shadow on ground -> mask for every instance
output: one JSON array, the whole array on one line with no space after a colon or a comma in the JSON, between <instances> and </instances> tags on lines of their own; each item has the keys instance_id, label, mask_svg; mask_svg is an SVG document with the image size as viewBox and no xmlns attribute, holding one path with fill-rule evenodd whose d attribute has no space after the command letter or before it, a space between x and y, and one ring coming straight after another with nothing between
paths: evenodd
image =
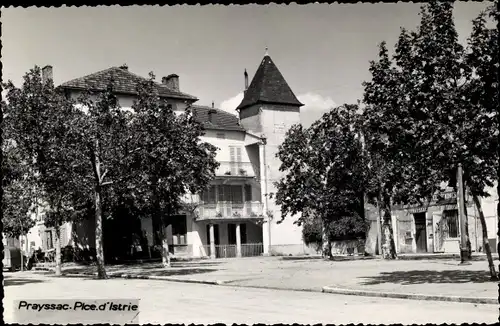
<instances>
[{"instance_id":1,"label":"shadow on ground","mask_svg":"<svg viewBox=\"0 0 500 326\"><path fill-rule=\"evenodd\" d=\"M5 277L4 280L4 286L18 286L35 283L40 283L44 282L43 280L27 278L21 278Z\"/></svg>"},{"instance_id":2,"label":"shadow on ground","mask_svg":"<svg viewBox=\"0 0 500 326\"><path fill-rule=\"evenodd\" d=\"M414 271L405 271L383 272L377 276L365 277L359 277L364 280L361 281L361 285L373 285L387 283L406 285L419 284L458 283L482 283L491 282L489 272L485 271L451 270L440 271L426 270L416 270Z\"/></svg>"},{"instance_id":3,"label":"shadow on ground","mask_svg":"<svg viewBox=\"0 0 500 326\"><path fill-rule=\"evenodd\" d=\"M216 269L198 268L192 268L188 269L165 269L151 272L146 275L150 276L179 276L190 275L208 273L217 271Z\"/></svg>"},{"instance_id":4,"label":"shadow on ground","mask_svg":"<svg viewBox=\"0 0 500 326\"><path fill-rule=\"evenodd\" d=\"M107 272L122 272L124 273L141 271L148 272L149 270L162 269L163 267L161 263L147 264L132 264L122 265L124 264L116 265L106 265ZM171 262L171 268L187 268L192 269L198 267L214 267L222 264L218 262L198 262L194 263L178 262ZM69 274L73 273L92 272L97 272L97 266L81 266L79 267L75 267L63 268L64 272Z\"/></svg>"}]
</instances>

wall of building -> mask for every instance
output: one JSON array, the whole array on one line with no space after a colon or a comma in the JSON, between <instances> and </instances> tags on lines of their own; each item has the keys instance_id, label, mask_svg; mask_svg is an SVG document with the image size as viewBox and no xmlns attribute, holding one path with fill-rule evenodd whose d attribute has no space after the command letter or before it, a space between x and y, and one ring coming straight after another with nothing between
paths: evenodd
<instances>
[{"instance_id":1,"label":"wall of building","mask_svg":"<svg viewBox=\"0 0 500 326\"><path fill-rule=\"evenodd\" d=\"M265 154L267 193L276 193L277 190L273 183L277 181L284 175L279 169L281 162L276 155L279 146L284 141L286 133L291 126L300 122L300 114L297 112L286 111L287 107L278 105L268 106L263 105L261 115L262 132L265 136L267 140L265 148ZM271 234L270 241L270 246L283 245L299 245L302 249L302 228L293 223L297 220L297 216L287 216L281 224L276 223L281 219L281 211L279 206L275 204L274 198L268 200L268 210L272 212L273 218L270 224L270 230ZM292 249L295 251L299 249Z\"/></svg>"},{"instance_id":2,"label":"wall of building","mask_svg":"<svg viewBox=\"0 0 500 326\"><path fill-rule=\"evenodd\" d=\"M244 109L244 110L240 116L240 122L243 127L247 130L253 133L259 134L263 131L263 127L261 123L262 119L260 113L262 110L262 106L257 104L250 107Z\"/></svg>"},{"instance_id":3,"label":"wall of building","mask_svg":"<svg viewBox=\"0 0 500 326\"><path fill-rule=\"evenodd\" d=\"M129 95L125 95L121 94L117 96L120 107L125 110L132 111L132 107L137 96ZM187 104L182 100L173 99L169 99L169 103L172 104L174 111L179 114L183 113L186 108L187 108ZM73 100L77 100L83 93L80 91L73 90L75 91L71 91L70 96ZM91 96L94 101L98 96Z\"/></svg>"}]
</instances>

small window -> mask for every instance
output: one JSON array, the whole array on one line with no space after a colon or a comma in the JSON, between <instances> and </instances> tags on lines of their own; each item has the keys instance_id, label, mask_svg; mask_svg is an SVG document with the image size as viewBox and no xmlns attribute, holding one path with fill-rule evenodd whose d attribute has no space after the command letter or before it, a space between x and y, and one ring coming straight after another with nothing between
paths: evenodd
<instances>
[{"instance_id":1,"label":"small window","mask_svg":"<svg viewBox=\"0 0 500 326\"><path fill-rule=\"evenodd\" d=\"M216 138L223 139L227 138L225 137L225 133L217 133L216 136Z\"/></svg>"}]
</instances>

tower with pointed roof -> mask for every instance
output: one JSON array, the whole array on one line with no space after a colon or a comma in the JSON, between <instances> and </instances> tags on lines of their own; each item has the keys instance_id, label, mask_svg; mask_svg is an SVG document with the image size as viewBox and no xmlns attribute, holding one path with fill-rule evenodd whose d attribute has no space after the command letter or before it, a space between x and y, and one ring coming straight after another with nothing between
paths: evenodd
<instances>
[{"instance_id":1,"label":"tower with pointed roof","mask_svg":"<svg viewBox=\"0 0 500 326\"><path fill-rule=\"evenodd\" d=\"M302 239L301 228L293 224L294 218L290 217L280 224L275 223L280 219L281 214L279 206L275 205L274 200L263 195L277 192L273 184L283 175L279 170L281 163L276 156L279 146L284 140L286 133L291 126L300 122L300 109L303 105L297 98L279 70L269 55L266 48L266 53L259 66L249 86L246 81L247 76L245 71L245 87L244 98L237 108L242 126L250 132L265 138L265 143L260 146L259 153L261 169L261 188L265 210L270 212L274 218L263 226L263 232L264 246L277 247L284 245L296 245L302 247Z\"/></svg>"}]
</instances>

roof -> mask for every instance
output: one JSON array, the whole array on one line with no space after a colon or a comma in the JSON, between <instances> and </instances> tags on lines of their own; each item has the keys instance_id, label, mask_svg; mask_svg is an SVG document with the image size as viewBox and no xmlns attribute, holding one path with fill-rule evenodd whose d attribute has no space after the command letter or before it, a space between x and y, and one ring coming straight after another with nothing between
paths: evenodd
<instances>
[{"instance_id":1,"label":"roof","mask_svg":"<svg viewBox=\"0 0 500 326\"><path fill-rule=\"evenodd\" d=\"M117 93L136 95L137 93L136 88L139 83L147 80L148 79L130 72L126 69L118 67L113 67L85 76L68 81L59 86L66 89L89 90L98 91L105 90L110 80L114 78L114 88ZM155 82L160 97L169 98L174 98L187 100L194 102L198 100L197 98L191 95L170 89L165 85Z\"/></svg>"},{"instance_id":2,"label":"roof","mask_svg":"<svg viewBox=\"0 0 500 326\"><path fill-rule=\"evenodd\" d=\"M203 125L205 129L227 130L242 131L246 130L239 124L239 120L236 115L227 112L219 109L215 109L207 106L202 106L194 105L191 106L195 120L199 122ZM212 122L209 121L209 111L213 111Z\"/></svg>"},{"instance_id":3,"label":"roof","mask_svg":"<svg viewBox=\"0 0 500 326\"><path fill-rule=\"evenodd\" d=\"M251 83L245 93L243 100L237 108L239 110L257 103L261 103L284 104L296 106L304 106L298 100L280 72L268 54L263 59L253 78Z\"/></svg>"}]
</instances>

